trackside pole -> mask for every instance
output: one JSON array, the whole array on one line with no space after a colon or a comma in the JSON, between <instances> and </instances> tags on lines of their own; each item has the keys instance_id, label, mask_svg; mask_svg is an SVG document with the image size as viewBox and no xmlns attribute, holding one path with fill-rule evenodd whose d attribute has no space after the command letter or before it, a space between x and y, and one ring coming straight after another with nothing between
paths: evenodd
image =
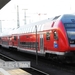
<instances>
[{"instance_id":1,"label":"trackside pole","mask_svg":"<svg viewBox=\"0 0 75 75\"><path fill-rule=\"evenodd\" d=\"M37 25L35 25L36 35L36 66L38 63L38 54L37 43Z\"/></svg>"}]
</instances>

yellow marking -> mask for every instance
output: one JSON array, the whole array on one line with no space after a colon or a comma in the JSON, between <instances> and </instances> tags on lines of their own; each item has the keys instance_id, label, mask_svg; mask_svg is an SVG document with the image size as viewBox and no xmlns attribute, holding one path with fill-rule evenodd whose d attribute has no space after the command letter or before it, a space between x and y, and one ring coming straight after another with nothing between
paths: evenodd
<instances>
[{"instance_id":1,"label":"yellow marking","mask_svg":"<svg viewBox=\"0 0 75 75\"><path fill-rule=\"evenodd\" d=\"M31 74L27 72L20 69L16 69L12 70L8 70L8 73L11 75L31 75Z\"/></svg>"}]
</instances>

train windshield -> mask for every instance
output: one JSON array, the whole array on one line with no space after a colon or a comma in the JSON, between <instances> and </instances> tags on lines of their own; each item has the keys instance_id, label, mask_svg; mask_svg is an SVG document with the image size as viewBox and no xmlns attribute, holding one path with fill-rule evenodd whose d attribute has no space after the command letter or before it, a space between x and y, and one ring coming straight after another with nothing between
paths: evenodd
<instances>
[{"instance_id":1,"label":"train windshield","mask_svg":"<svg viewBox=\"0 0 75 75\"><path fill-rule=\"evenodd\" d=\"M65 28L67 32L69 38L71 39L75 39L75 22L74 24L70 23L72 24L65 24Z\"/></svg>"},{"instance_id":2,"label":"train windshield","mask_svg":"<svg viewBox=\"0 0 75 75\"><path fill-rule=\"evenodd\" d=\"M65 24L65 28L75 28L75 23L68 23L70 24Z\"/></svg>"},{"instance_id":3,"label":"train windshield","mask_svg":"<svg viewBox=\"0 0 75 75\"><path fill-rule=\"evenodd\" d=\"M75 43L75 23L68 23L70 24L65 24L65 28L68 36L69 42L70 44L74 45Z\"/></svg>"}]
</instances>

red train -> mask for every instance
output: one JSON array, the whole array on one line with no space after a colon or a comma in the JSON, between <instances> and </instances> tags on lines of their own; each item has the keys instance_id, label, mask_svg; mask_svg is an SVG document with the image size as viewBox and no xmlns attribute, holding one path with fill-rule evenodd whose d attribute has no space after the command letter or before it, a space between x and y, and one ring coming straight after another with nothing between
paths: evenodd
<instances>
[{"instance_id":1,"label":"red train","mask_svg":"<svg viewBox=\"0 0 75 75\"><path fill-rule=\"evenodd\" d=\"M23 26L15 30L13 30L11 34L4 34L2 33L1 37L0 35L0 45L4 47L10 48L14 48L18 50L31 53L36 54L36 43L37 45L38 54L41 55L54 57L59 56L59 57L64 56L64 57L69 56L69 57L72 56L72 58L75 54L75 15L69 14L63 14L65 15L60 15L53 18L49 19L34 23ZM36 35L37 37L37 42L36 39ZM35 28L37 25L37 29Z\"/></svg>"}]
</instances>

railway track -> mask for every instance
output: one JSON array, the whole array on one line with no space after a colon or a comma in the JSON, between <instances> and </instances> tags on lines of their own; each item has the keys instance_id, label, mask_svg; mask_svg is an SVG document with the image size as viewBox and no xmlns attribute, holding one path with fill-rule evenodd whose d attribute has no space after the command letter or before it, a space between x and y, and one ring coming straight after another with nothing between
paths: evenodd
<instances>
[{"instance_id":1,"label":"railway track","mask_svg":"<svg viewBox=\"0 0 75 75\"><path fill-rule=\"evenodd\" d=\"M46 59L44 57L38 57L38 64L36 65L35 56L34 55L30 55L30 54L22 53L22 55L21 55L21 52L17 52L17 55L16 55L16 52L13 51L5 50L5 49L0 50L0 53L3 54L3 57L4 57L4 54L6 58L6 55L8 55L7 57L8 57L8 59L5 58L8 61L9 58L11 60L12 59L12 61L25 61L28 60L31 61L31 68L30 69L29 68L22 68L24 70L32 74L32 75L38 75L39 72L41 73L41 75L50 75L51 74L51 75L59 75L60 73L61 75L75 75L75 66L73 64L63 64L63 63L57 63L57 62L55 62L48 59ZM9 56L9 53L11 56ZM15 55L13 56L13 54ZM7 54L5 55L5 54ZM15 58L15 57L17 57ZM10 57L10 58L9 57ZM19 58L18 58L19 57Z\"/></svg>"},{"instance_id":2,"label":"railway track","mask_svg":"<svg viewBox=\"0 0 75 75\"><path fill-rule=\"evenodd\" d=\"M42 71L36 68L32 67L28 68L21 68L21 69L26 71L33 75L49 75L49 74ZM0 53L0 58L5 61L12 61L16 62L18 61L6 55L1 52Z\"/></svg>"}]
</instances>

